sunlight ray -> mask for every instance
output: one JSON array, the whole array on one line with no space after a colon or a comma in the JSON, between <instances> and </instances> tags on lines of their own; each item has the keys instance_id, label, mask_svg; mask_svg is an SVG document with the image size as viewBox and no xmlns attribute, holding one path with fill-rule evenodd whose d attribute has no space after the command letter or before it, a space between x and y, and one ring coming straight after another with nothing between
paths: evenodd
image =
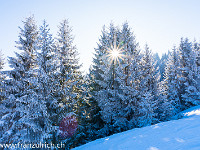
<instances>
[{"instance_id":1,"label":"sunlight ray","mask_svg":"<svg viewBox=\"0 0 200 150\"><path fill-rule=\"evenodd\" d=\"M116 37L115 35L113 45L111 41L110 43L110 46L106 48L107 50L107 54L108 52L107 57L109 58L110 64L112 63L117 64L115 63L120 63L120 59L123 59L125 56L122 51L125 45L124 45L120 47L120 44L117 45Z\"/></svg>"}]
</instances>

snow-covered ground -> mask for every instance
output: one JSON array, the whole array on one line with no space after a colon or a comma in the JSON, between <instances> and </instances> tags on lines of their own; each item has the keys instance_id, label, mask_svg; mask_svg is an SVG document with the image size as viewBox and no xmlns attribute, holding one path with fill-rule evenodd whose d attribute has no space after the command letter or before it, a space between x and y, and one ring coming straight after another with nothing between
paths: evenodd
<instances>
[{"instance_id":1,"label":"snow-covered ground","mask_svg":"<svg viewBox=\"0 0 200 150\"><path fill-rule=\"evenodd\" d=\"M187 110L181 113L184 117L182 119L165 122L154 125L141 128L134 129L107 137L100 139L94 141L81 146L74 149L75 150L200 150L200 105Z\"/></svg>"}]
</instances>

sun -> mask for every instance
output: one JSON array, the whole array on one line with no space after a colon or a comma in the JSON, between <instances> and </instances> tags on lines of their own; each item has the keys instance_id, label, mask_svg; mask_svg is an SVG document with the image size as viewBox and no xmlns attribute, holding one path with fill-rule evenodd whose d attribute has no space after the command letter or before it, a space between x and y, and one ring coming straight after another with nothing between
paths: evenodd
<instances>
[{"instance_id":1,"label":"sun","mask_svg":"<svg viewBox=\"0 0 200 150\"><path fill-rule=\"evenodd\" d=\"M111 55L113 58L114 59L118 58L120 55L120 53L118 49L114 49L111 51Z\"/></svg>"},{"instance_id":2,"label":"sun","mask_svg":"<svg viewBox=\"0 0 200 150\"><path fill-rule=\"evenodd\" d=\"M121 62L118 60L123 59L124 56L122 50L124 47L124 45L120 47L120 44L117 45L116 42L116 38L114 38L114 44L110 44L109 48L108 46L107 49L108 51L107 52L108 54L107 55L110 61L110 63L116 63L114 64Z\"/></svg>"}]
</instances>

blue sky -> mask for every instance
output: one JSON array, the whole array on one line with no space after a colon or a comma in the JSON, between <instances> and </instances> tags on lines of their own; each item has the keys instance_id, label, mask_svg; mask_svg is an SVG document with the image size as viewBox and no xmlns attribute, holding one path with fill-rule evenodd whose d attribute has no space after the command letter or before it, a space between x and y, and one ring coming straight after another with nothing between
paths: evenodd
<instances>
[{"instance_id":1,"label":"blue sky","mask_svg":"<svg viewBox=\"0 0 200 150\"><path fill-rule=\"evenodd\" d=\"M160 55L172 48L175 44L178 45L181 37L189 37L192 42L195 38L200 43L200 1L198 0L137 0L70 0L0 0L0 47L5 57L10 56L14 56L14 51L18 51L15 47L15 43L18 39L19 30L18 26L23 26L21 21L32 14L34 15L38 25L42 25L42 20L45 19L50 26L52 34L55 36L57 35L57 27L60 21L64 19L64 18L69 19L70 24L73 28L73 34L75 38L74 42L79 50L80 56L80 60L83 65L82 70L87 70L92 60L94 49L97 45L98 39L100 37L102 26L107 25L112 21L116 25L122 25L123 22L127 21L132 29L141 48L147 43L153 52L158 52ZM6 65L5 69L9 68Z\"/></svg>"}]
</instances>

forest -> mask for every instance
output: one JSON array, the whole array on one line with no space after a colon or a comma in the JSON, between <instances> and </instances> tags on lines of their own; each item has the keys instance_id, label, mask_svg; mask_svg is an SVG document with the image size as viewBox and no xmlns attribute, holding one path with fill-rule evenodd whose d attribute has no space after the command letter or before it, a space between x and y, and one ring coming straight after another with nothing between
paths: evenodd
<instances>
[{"instance_id":1,"label":"forest","mask_svg":"<svg viewBox=\"0 0 200 150\"><path fill-rule=\"evenodd\" d=\"M139 128L174 119L174 116L180 112L189 108L200 104L200 43L193 41L192 42L187 38L181 38L179 43L160 58L158 54L154 54L146 43L145 48L141 48L131 28L126 21L122 26L116 26L112 23L108 26L103 26L101 34L94 50L93 61L87 74L83 74L80 70L79 53L74 42L74 37L72 33L72 28L67 20L64 20L59 23L57 35L53 36L49 27L48 23L44 20L42 25L38 27L33 16L30 16L23 21L23 26L19 28L19 35L15 45L19 51L15 53L15 57L8 57L8 62L11 70L3 71L5 59L1 52L0 59L0 143L5 144L16 144L20 142L25 144L36 143L51 143L56 144L61 142L65 144L65 149L70 149L87 143L96 139L135 128Z\"/></svg>"}]
</instances>

